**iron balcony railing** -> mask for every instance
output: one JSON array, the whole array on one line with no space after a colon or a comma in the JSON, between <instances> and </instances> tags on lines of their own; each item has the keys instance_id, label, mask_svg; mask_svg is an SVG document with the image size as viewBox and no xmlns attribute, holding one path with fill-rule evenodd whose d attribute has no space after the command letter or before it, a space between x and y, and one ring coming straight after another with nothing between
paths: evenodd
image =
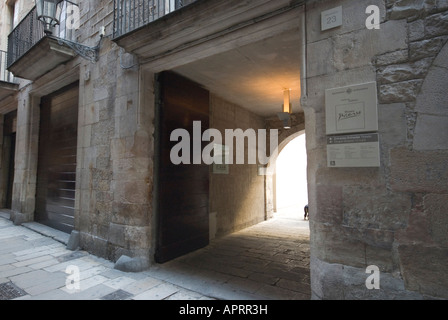
<instances>
[{"instance_id":1,"label":"iron balcony railing","mask_svg":"<svg viewBox=\"0 0 448 320\"><path fill-rule=\"evenodd\" d=\"M14 83L16 82L16 79L14 77L12 73L7 70L7 56L8 56L7 52L0 50L0 81Z\"/></svg>"},{"instance_id":2,"label":"iron balcony railing","mask_svg":"<svg viewBox=\"0 0 448 320\"><path fill-rule=\"evenodd\" d=\"M196 1L197 0L114 0L114 14L113 37L116 38L130 32L154 21L178 9Z\"/></svg>"},{"instance_id":3,"label":"iron balcony railing","mask_svg":"<svg viewBox=\"0 0 448 320\"><path fill-rule=\"evenodd\" d=\"M23 56L43 38L45 37L44 26L42 22L37 19L37 13L35 6L21 21L8 36L8 52L7 69L15 62ZM67 21L73 21L73 10L68 9L71 4L63 0L58 6L57 12L59 17L60 24L54 27L53 31L53 35L63 39L72 40L74 36L74 29L68 25Z\"/></svg>"}]
</instances>

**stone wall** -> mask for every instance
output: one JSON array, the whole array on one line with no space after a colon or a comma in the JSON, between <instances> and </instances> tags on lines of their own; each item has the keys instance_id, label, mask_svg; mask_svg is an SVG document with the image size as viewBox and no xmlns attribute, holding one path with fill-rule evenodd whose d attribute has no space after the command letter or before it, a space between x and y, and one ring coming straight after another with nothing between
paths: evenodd
<instances>
[{"instance_id":1,"label":"stone wall","mask_svg":"<svg viewBox=\"0 0 448 320\"><path fill-rule=\"evenodd\" d=\"M150 206L152 199L152 159L149 154L153 148L152 130L148 127L151 120L150 109L144 111L140 107L138 67L126 70L115 63L119 60L119 51L113 43L106 39L103 44L102 53L98 64L89 64L82 66L80 90L82 94L80 105L80 114L78 153L79 209L77 225L81 233L82 243L85 249L114 261L124 254L131 256L149 255L150 237Z\"/></svg>"},{"instance_id":2,"label":"stone wall","mask_svg":"<svg viewBox=\"0 0 448 320\"><path fill-rule=\"evenodd\" d=\"M391 190L408 194L413 199L406 227L395 234L395 246L400 263L400 269L407 289L431 296L448 298L448 281L444 275L448 261L448 165L447 161L448 155L448 97L445 91L448 85L448 3L444 1L422 1L418 3L390 3L388 12L390 19L407 19L408 37L407 57L397 60L391 59L385 67L387 60L382 56L378 57L382 64L377 73L382 103L394 103L395 108L402 108L406 122L406 143L390 148L390 173L389 178ZM388 72L392 72L396 75L391 79L387 76ZM398 97L394 92L406 92ZM403 54L397 51L396 55Z\"/></svg>"},{"instance_id":3,"label":"stone wall","mask_svg":"<svg viewBox=\"0 0 448 320\"><path fill-rule=\"evenodd\" d=\"M258 175L258 165L254 164L247 164L247 159L244 164L233 164L229 165L229 174L214 174L211 171L210 182L210 213L216 213L216 236L219 237L255 224L265 220L264 193L264 176ZM235 104L228 102L213 94L211 94L210 106L211 110L211 115L210 128L218 129L221 133L223 138L223 144L227 144L224 139L226 129L241 129L244 131L248 129L265 129L265 125L264 120L260 117ZM248 146L246 139L245 148L245 154L248 155Z\"/></svg>"},{"instance_id":4,"label":"stone wall","mask_svg":"<svg viewBox=\"0 0 448 320\"><path fill-rule=\"evenodd\" d=\"M141 107L147 90L153 92L153 83L143 81L132 57L126 54L107 37L102 41L99 61L94 64L81 60L80 71L80 103L77 182L79 186L76 227L80 231L82 247L91 252L114 261L123 255L150 260L151 244L152 195L153 133L153 102ZM81 7L81 22L77 41L92 46L98 44L100 27L105 26L107 36L112 33L113 1L83 1Z\"/></svg>"},{"instance_id":5,"label":"stone wall","mask_svg":"<svg viewBox=\"0 0 448 320\"><path fill-rule=\"evenodd\" d=\"M448 34L448 3L444 1L311 1L307 2L308 92L305 110L308 156L308 169L311 227L311 269L313 297L321 299L387 299L448 297L448 285L444 273L448 264L447 230L448 226L447 206L448 165L446 161L448 154L446 139L448 135L447 100L444 89L447 83L446 68L448 59L446 42ZM325 89L377 80L381 168L327 168L326 161L325 102L324 95ZM320 12L338 6L343 6L343 26L320 32ZM367 30L365 9L370 5L377 5L380 9L381 24L379 30ZM367 278L366 267L374 264L380 268L380 290L367 290L365 283Z\"/></svg>"},{"instance_id":6,"label":"stone wall","mask_svg":"<svg viewBox=\"0 0 448 320\"><path fill-rule=\"evenodd\" d=\"M17 0L13 1L9 0L4 0L6 1L1 1L0 6L0 50L7 50L8 35L12 30L21 20L34 6L34 1L26 0Z\"/></svg>"},{"instance_id":7,"label":"stone wall","mask_svg":"<svg viewBox=\"0 0 448 320\"><path fill-rule=\"evenodd\" d=\"M106 36L101 40L98 62L92 63L78 56L64 65L59 66L34 82L21 81L18 96L18 119L16 173L14 182L13 211L11 218L17 224L34 220L39 129L39 106L41 97L51 93L75 81L79 81L79 103L76 195L75 204L75 229L80 233L80 246L96 255L115 261L122 255L150 259L151 245L152 194L153 132L154 97L152 79L142 79L133 57L124 53L110 38L113 20L113 1L80 0L80 27L76 32L76 41L88 46L95 46L100 42L99 31L103 25L106 29ZM142 108L140 104L151 96L153 101Z\"/></svg>"},{"instance_id":8,"label":"stone wall","mask_svg":"<svg viewBox=\"0 0 448 320\"><path fill-rule=\"evenodd\" d=\"M11 14L10 12L10 8L7 6L5 1L0 2L0 50L6 51L7 49L7 36L11 30L11 23L10 18Z\"/></svg>"},{"instance_id":9,"label":"stone wall","mask_svg":"<svg viewBox=\"0 0 448 320\"><path fill-rule=\"evenodd\" d=\"M311 238L311 272L313 297L322 299L411 298L448 297L448 284L444 273L448 264L448 230L447 205L448 195L447 138L448 118L446 93L448 60L448 2L441 0L351 0L323 1L311 0L306 3L307 41L306 99L302 100L305 114L308 157L308 180ZM81 237L81 247L97 255L116 261L122 254L151 260L154 229L152 206L154 138L154 91L153 74L139 71L132 55L125 54L109 39L112 32L113 0L80 0L81 24L75 40L90 47L98 44L100 27L106 27L106 37L102 40L99 61L93 64L78 57L58 67L34 82L21 81L19 93L12 100L17 102L18 119L12 220L17 224L34 220L39 129L39 104L42 97L76 81L80 85L75 226ZM381 164L381 168L328 168L326 160L325 89L361 83L377 81ZM270 204L264 192L265 176L258 176L258 165L230 165L230 175L211 175L210 211L217 213L218 237L263 220ZM239 107L212 95L212 127L222 130L236 128L265 128L264 120ZM320 12L339 5L343 5L343 26L323 32L320 29ZM371 264L380 268L381 286L379 290L368 290L365 285L366 269ZM367 17L365 11L368 5L377 5L381 13L380 30L368 30L365 25ZM291 135L290 131L280 133L280 141Z\"/></svg>"}]
</instances>

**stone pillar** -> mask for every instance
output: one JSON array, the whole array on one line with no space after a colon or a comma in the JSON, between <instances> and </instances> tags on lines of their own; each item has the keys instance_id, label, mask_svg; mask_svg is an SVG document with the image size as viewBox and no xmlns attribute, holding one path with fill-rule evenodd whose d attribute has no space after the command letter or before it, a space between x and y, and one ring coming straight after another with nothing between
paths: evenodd
<instances>
[{"instance_id":1,"label":"stone pillar","mask_svg":"<svg viewBox=\"0 0 448 320\"><path fill-rule=\"evenodd\" d=\"M19 92L18 102L17 117L16 150L15 167L12 208L11 220L16 224L32 221L34 220L37 168L38 156L39 124L40 110L39 106L40 102L40 98L34 97L29 95L29 88Z\"/></svg>"},{"instance_id":2,"label":"stone pillar","mask_svg":"<svg viewBox=\"0 0 448 320\"><path fill-rule=\"evenodd\" d=\"M120 49L108 39L104 39L97 64L85 64L81 65L80 92L79 139L78 146L78 173L79 195L77 201L77 215L75 228L79 231L81 247L95 254L116 262L121 256L142 259L149 265L151 248L152 191L153 145L154 87L152 75L140 73L138 66L133 66L133 56L124 55L120 66ZM121 66L132 66L125 69Z\"/></svg>"}]
</instances>

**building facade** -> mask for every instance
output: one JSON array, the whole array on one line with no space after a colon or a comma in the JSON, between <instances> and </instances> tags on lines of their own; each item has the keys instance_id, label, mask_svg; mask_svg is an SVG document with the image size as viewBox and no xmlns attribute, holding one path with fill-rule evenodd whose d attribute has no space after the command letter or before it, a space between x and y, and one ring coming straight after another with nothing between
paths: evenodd
<instances>
[{"instance_id":1,"label":"building facade","mask_svg":"<svg viewBox=\"0 0 448 320\"><path fill-rule=\"evenodd\" d=\"M448 2L443 0L281 1L199 0L195 1L151 0L95 0L61 1L58 5L58 25L46 34L31 0L0 1L0 48L4 53L0 85L1 136L0 197L2 207L9 209L15 225L34 220L71 234L82 249L115 262L123 255L140 260L142 269L161 263L207 245L212 237L219 237L273 217L274 198L271 175L263 174L265 166L248 162L216 168L192 158L191 164L174 165L169 158L178 141L171 136L176 128L191 133L192 155L211 141L203 138L207 128L225 135L225 130L279 130L278 149L298 135L306 132L311 245L311 283L313 299L401 299L448 298L448 282L444 274L448 264L448 97L443 89L448 85ZM351 95L351 88L372 83L374 98L352 106L355 113L372 104L375 110L374 129L353 126L335 135L328 130L331 91ZM378 138L373 145L379 156L378 165L335 166L330 160L331 138L346 137L347 131L358 137L363 131ZM283 89L290 89L292 107L287 130L276 115L282 111ZM378 268L381 289L366 288L369 266ZM200 122L200 132L195 131L194 123Z\"/></svg>"}]
</instances>

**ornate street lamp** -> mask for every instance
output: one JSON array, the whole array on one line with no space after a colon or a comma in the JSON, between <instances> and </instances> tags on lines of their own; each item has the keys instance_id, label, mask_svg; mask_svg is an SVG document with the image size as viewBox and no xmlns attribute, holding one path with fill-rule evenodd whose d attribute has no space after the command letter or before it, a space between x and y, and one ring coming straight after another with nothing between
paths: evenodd
<instances>
[{"instance_id":1,"label":"ornate street lamp","mask_svg":"<svg viewBox=\"0 0 448 320\"><path fill-rule=\"evenodd\" d=\"M56 16L58 4L64 0L35 0L36 8L38 19L44 23L44 30L45 34L50 35L52 34L53 27L59 24L59 21Z\"/></svg>"}]
</instances>

